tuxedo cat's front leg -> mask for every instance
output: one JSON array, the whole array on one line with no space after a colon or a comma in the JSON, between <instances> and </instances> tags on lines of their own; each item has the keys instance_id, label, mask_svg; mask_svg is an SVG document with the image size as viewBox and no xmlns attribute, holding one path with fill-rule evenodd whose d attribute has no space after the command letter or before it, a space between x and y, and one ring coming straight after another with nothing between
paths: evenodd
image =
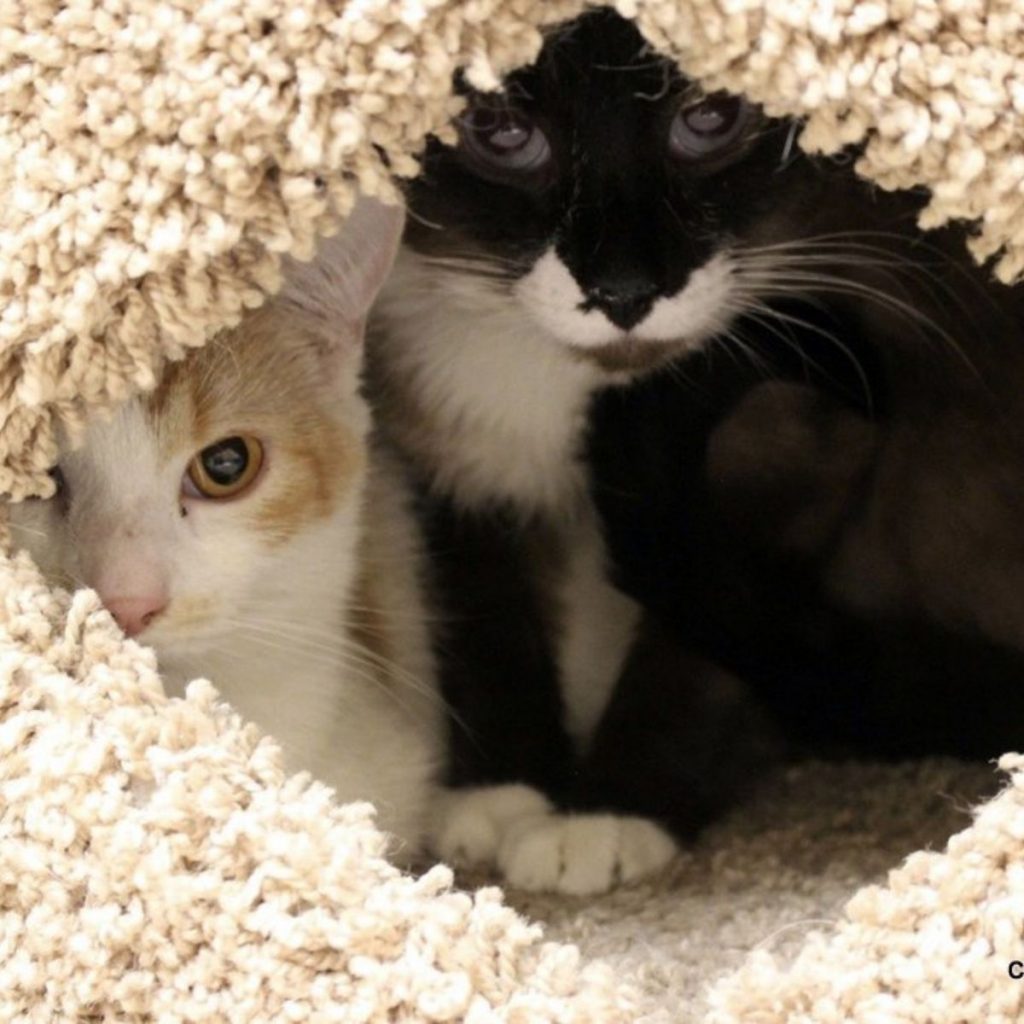
<instances>
[{"instance_id":1,"label":"tuxedo cat's front leg","mask_svg":"<svg viewBox=\"0 0 1024 1024\"><path fill-rule=\"evenodd\" d=\"M571 743L562 723L562 704L554 655L552 634L536 552L545 529L523 525L515 514L502 509L464 510L445 497L426 496L423 502L423 526L429 551L438 621L435 625L435 646L442 696L449 711L449 743L447 783L454 788L520 784L556 794L566 786L572 758Z\"/></svg>"},{"instance_id":2,"label":"tuxedo cat's front leg","mask_svg":"<svg viewBox=\"0 0 1024 1024\"><path fill-rule=\"evenodd\" d=\"M432 846L450 864L496 869L509 886L589 895L641 877L663 866L676 852L676 843L661 827L640 817L619 814L593 799L582 813L562 798L577 787L573 754L563 723L564 713L556 654L558 621L555 611L553 580L564 567L564 542L550 526L496 510L466 512L436 497L426 498L425 521L442 620L436 645L443 693L451 712L449 789L440 800L433 815Z\"/></svg>"},{"instance_id":3,"label":"tuxedo cat's front leg","mask_svg":"<svg viewBox=\"0 0 1024 1024\"><path fill-rule=\"evenodd\" d=\"M445 794L435 815L434 848L445 860L458 865L496 869L508 885L518 889L591 895L647 877L666 866L678 852L677 839L689 839L722 810L743 797L779 752L773 731L740 683L727 673L683 651L672 633L649 617L642 624L597 732L556 805L534 787L513 783L456 789Z\"/></svg>"},{"instance_id":4,"label":"tuxedo cat's front leg","mask_svg":"<svg viewBox=\"0 0 1024 1024\"><path fill-rule=\"evenodd\" d=\"M776 732L744 686L732 675L683 649L674 633L648 615L640 626L610 702L556 812L526 799L522 793L489 793L487 806L523 807L523 813L503 815L489 854L507 882L516 888L591 895L644 878L665 867L677 854L679 840L689 840L725 809L742 799L782 753ZM472 799L480 801L486 795L478 791Z\"/></svg>"},{"instance_id":5,"label":"tuxedo cat's front leg","mask_svg":"<svg viewBox=\"0 0 1024 1024\"><path fill-rule=\"evenodd\" d=\"M626 812L658 822L677 839L690 840L726 809L743 799L769 766L779 761L783 749L774 725L737 677L684 649L675 632L648 613L641 626L610 703L574 780L575 786L569 797L575 807Z\"/></svg>"}]
</instances>

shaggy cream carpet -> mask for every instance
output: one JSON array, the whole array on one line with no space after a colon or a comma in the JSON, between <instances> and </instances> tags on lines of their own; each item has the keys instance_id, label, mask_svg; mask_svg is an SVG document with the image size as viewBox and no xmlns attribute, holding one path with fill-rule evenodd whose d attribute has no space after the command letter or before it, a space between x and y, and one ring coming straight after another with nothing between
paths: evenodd
<instances>
[{"instance_id":1,"label":"shaggy cream carpet","mask_svg":"<svg viewBox=\"0 0 1024 1024\"><path fill-rule=\"evenodd\" d=\"M570 945L546 942L488 890L473 896L451 890L443 867L411 880L389 868L364 808L334 808L321 788L281 777L273 753L197 684L185 701L166 702L148 656L123 639L89 592L68 598L48 592L24 559L0 559L0 1021L600 1022L705 1019L711 1024L1009 1024L1024 1017L1024 986L1008 976L1008 962L1024 955L1024 760L1004 758L1011 783L968 823L958 808L992 781L990 773L926 764L900 769L803 769L771 784L766 796L717 830L657 885L586 905L523 902L522 907L608 964L585 964ZM460 66L483 88L538 50L538 26L577 15L586 5L576 0L9 0L0 6L0 493L48 494L58 424L74 433L88 415L156 382L163 362L201 343L276 286L281 253L305 254L350 206L354 188L387 193L390 173L411 174L425 133L443 130L454 109L449 82ZM863 140L862 172L887 187L930 186L926 225L961 216L979 224L972 248L1009 281L1024 271L1024 0L619 0L652 41L711 86L743 90L773 113L806 117L802 145L827 152ZM944 851L944 835L967 823Z\"/></svg>"}]
</instances>

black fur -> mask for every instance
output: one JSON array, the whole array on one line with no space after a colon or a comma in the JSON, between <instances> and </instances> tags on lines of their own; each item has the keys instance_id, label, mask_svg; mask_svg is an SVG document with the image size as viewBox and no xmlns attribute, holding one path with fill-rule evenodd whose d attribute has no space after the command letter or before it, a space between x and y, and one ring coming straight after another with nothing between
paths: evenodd
<instances>
[{"instance_id":1,"label":"black fur","mask_svg":"<svg viewBox=\"0 0 1024 1024\"><path fill-rule=\"evenodd\" d=\"M881 478L908 442L905 423L933 423L951 451L961 408L994 436L989 449L1005 469L1023 449L1015 394L1024 388L1013 346L1018 314L1007 294L986 291L955 233L924 241L914 224L924 196L885 194L854 177L848 157L815 161L792 150L793 126L722 98L707 99L700 117L735 116L735 133L709 156L680 157L680 113L702 102L686 79L646 47L632 22L600 9L551 34L535 67L514 73L501 97L472 96L456 147L430 143L421 176L409 184L408 246L511 289L552 246L584 294L582 309L598 311L624 331L621 342L569 352L606 370L608 388L596 401L588 450L594 502L603 516L620 586L647 609L638 641L587 756L574 759L564 732L543 576L560 557L559 523L534 521L520 509L465 508L424 478L423 507L437 577L442 687L455 712L452 782L532 781L572 808L610 808L657 817L687 837L740 794L779 749L756 701L771 708L791 742L804 750L857 750L896 756L926 752L997 753L1019 731L1021 665L1013 644L970 621L973 611L918 596L878 614L860 612L828 582L856 517L899 515ZM759 306L738 309L730 329L695 355L682 323L679 339L639 343L629 334L659 298L676 295L717 251L750 256L756 248L806 242L816 261L787 271L791 287L764 287ZM758 418L760 389L771 379L786 384L794 434L773 447L777 420ZM984 703L967 715L955 710L962 680L978 670ZM910 520L926 532L941 513L934 502ZM917 554L904 569L912 579L931 579ZM1002 689L1015 689L1006 716L993 710ZM495 149L526 161L518 167L492 159ZM956 554L960 569L972 557L966 544ZM950 342L968 348L969 371ZM1016 515L1016 493L1000 507Z\"/></svg>"},{"instance_id":2,"label":"black fur","mask_svg":"<svg viewBox=\"0 0 1024 1024\"><path fill-rule=\"evenodd\" d=\"M1024 554L1017 525L1024 520L1024 423L1015 393L1024 383L1014 297L995 288L986 301L960 293L991 331L982 341L959 331L975 361L970 370L940 342L907 344L905 336L866 336L850 316L840 336L868 373L856 373L821 336L797 331L783 348L765 340L757 364L709 359L706 354L630 388L605 392L595 405L589 449L595 493L622 588L670 623L691 648L740 675L771 711L793 749L822 756L864 755L902 757L939 754L991 758L1024 742L1024 620L1007 597L1024 584ZM891 608L861 608L834 575L837 558L869 558L868 545L883 544L889 556L883 571L907 595ZM755 395L768 396L768 379L787 383L775 413L764 403L741 405ZM931 597L936 577L963 593L958 604ZM903 434L908 425L931 437L934 453ZM852 400L867 376L871 401ZM886 467L898 459L902 465L897 488Z\"/></svg>"}]
</instances>

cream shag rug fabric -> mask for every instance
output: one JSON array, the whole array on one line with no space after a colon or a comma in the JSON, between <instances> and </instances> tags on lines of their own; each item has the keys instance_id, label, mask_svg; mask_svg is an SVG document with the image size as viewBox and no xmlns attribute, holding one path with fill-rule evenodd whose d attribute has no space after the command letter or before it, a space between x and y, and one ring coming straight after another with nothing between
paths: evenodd
<instances>
[{"instance_id":1,"label":"cream shag rug fabric","mask_svg":"<svg viewBox=\"0 0 1024 1024\"><path fill-rule=\"evenodd\" d=\"M549 920L549 934L584 946L547 943L490 889L472 896L453 890L443 867L411 879L388 867L365 807L333 808L323 788L280 776L273 747L217 707L210 689L198 683L183 702L164 699L147 653L120 637L92 594L52 595L24 559L0 559L0 1021L410 1021L531 1022L703 1021L713 1024L999 1024L1024 1018L1024 983L1008 977L1009 961L1024 958L1024 759L1005 758L1010 784L969 818L963 810L993 785L993 774L944 764L799 770L772 783L758 801L717 830L658 884L585 905L524 900L524 909ZM580 13L577 0L5 0L0 22L0 491L16 497L47 492L57 424L74 433L86 415L154 384L164 359L179 357L274 288L281 253L304 255L350 206L354 187L387 193L389 173L412 174L417 147L455 111L448 84L460 66L483 88L537 52L540 26ZM973 246L1008 281L1024 272L1024 0L620 0L651 40L712 86L742 90L773 112L806 116L803 145L825 151L867 140L861 171L886 187L930 186L926 225L961 216L979 222Z\"/></svg>"}]
</instances>

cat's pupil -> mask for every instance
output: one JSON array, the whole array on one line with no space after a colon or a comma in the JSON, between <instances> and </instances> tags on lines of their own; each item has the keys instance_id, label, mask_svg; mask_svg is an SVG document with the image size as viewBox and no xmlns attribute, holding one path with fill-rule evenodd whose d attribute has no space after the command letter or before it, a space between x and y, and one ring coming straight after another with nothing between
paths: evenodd
<instances>
[{"instance_id":1,"label":"cat's pupil","mask_svg":"<svg viewBox=\"0 0 1024 1024\"><path fill-rule=\"evenodd\" d=\"M488 138L489 143L497 149L502 150L509 150L521 148L528 140L531 133L521 125L516 123L509 123L508 125L493 132Z\"/></svg>"},{"instance_id":2,"label":"cat's pupil","mask_svg":"<svg viewBox=\"0 0 1024 1024\"><path fill-rule=\"evenodd\" d=\"M500 111L483 107L474 110L469 117L468 128L476 136L476 140L494 149L500 154L520 149L530 140L532 130L522 117L510 111Z\"/></svg>"},{"instance_id":3,"label":"cat's pupil","mask_svg":"<svg viewBox=\"0 0 1024 1024\"><path fill-rule=\"evenodd\" d=\"M740 103L735 97L710 97L685 111L683 115L687 129L702 136L710 136L729 131L739 115Z\"/></svg>"},{"instance_id":4,"label":"cat's pupil","mask_svg":"<svg viewBox=\"0 0 1024 1024\"><path fill-rule=\"evenodd\" d=\"M247 446L242 438L233 436L204 449L201 456L204 469L211 479L218 485L230 485L240 478L247 468L249 459Z\"/></svg>"}]
</instances>

